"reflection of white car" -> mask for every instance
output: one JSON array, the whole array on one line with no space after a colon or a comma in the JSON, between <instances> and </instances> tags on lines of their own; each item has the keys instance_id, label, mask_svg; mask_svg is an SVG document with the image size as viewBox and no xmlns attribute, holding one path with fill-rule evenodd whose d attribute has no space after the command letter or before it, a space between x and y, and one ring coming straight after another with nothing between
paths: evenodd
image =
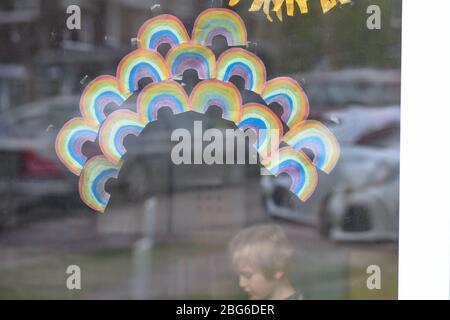
<instances>
[{"instance_id":1,"label":"reflection of white car","mask_svg":"<svg viewBox=\"0 0 450 320\"><path fill-rule=\"evenodd\" d=\"M401 81L401 74L400 70L380 70L361 68L363 69L350 69L331 71L316 71L306 74L296 74L290 75L295 79L304 81L304 88L307 93L310 104L315 106L315 110L325 110L338 107L346 107L352 104L359 104L367 106L386 105L394 104L398 103Z\"/></svg>"},{"instance_id":2,"label":"reflection of white car","mask_svg":"<svg viewBox=\"0 0 450 320\"><path fill-rule=\"evenodd\" d=\"M271 216L285 218L318 227L322 234L334 240L383 240L396 239L398 235L399 159L399 118L395 119L399 111L398 107L387 107L362 111L358 108L352 108L335 113L325 115L331 118L329 126L336 135L339 141L345 141L341 146L341 156L336 167L329 175L319 172L319 180L317 188L313 195L307 202L303 203L299 200L288 190L291 179L287 176L274 177L266 176L262 177L262 185L265 207Z\"/></svg>"},{"instance_id":3,"label":"reflection of white car","mask_svg":"<svg viewBox=\"0 0 450 320\"><path fill-rule=\"evenodd\" d=\"M338 169L337 181L322 208L320 219L321 232L336 240L371 240L396 239L398 232L399 174L399 150L376 149L356 146L343 149L342 161Z\"/></svg>"}]
</instances>

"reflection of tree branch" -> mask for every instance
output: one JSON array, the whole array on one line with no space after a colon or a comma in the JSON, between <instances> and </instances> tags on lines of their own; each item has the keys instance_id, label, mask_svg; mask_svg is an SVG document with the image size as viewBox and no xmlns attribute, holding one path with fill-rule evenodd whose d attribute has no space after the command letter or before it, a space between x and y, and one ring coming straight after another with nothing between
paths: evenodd
<instances>
[{"instance_id":1,"label":"reflection of tree branch","mask_svg":"<svg viewBox=\"0 0 450 320\"><path fill-rule=\"evenodd\" d=\"M258 11L262 8L264 13L266 14L268 20L272 22L273 21L270 15L270 6L273 2L273 7L272 11L275 12L279 20L282 21L282 5L286 2L286 11L288 16L294 16L294 1L300 9L301 15L308 12L307 0L257 0L253 0L252 4L249 10L250 12ZM342 4L346 4L351 2L351 0L320 0L323 12L325 13L335 7L338 3ZM230 6L234 6L238 4L241 0L230 0L229 3Z\"/></svg>"}]
</instances>

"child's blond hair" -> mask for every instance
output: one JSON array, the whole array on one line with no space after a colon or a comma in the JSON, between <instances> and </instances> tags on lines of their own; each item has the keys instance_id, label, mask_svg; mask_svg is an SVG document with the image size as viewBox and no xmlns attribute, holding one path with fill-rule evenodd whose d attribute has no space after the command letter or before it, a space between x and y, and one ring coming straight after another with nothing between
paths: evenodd
<instances>
[{"instance_id":1,"label":"child's blond hair","mask_svg":"<svg viewBox=\"0 0 450 320\"><path fill-rule=\"evenodd\" d=\"M267 224L263 225L256 225L240 231L231 241L229 247L230 256L233 267L237 270L243 266L249 266L263 272L266 277L271 277L275 271L286 271L290 262L294 251L286 235L280 226L272 224Z\"/></svg>"}]
</instances>

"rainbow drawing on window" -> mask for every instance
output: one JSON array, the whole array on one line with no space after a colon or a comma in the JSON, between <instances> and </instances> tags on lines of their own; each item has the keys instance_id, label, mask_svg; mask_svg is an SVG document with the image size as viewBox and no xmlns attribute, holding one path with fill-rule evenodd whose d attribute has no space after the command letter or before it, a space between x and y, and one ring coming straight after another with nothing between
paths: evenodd
<instances>
[{"instance_id":1,"label":"rainbow drawing on window","mask_svg":"<svg viewBox=\"0 0 450 320\"><path fill-rule=\"evenodd\" d=\"M205 113L212 105L220 108L224 119L231 121L241 130L255 130L257 137L256 147L262 163L275 177L284 172L291 178L291 190L301 201L305 201L313 194L318 182L317 168L326 173L331 173L339 158L340 148L335 136L320 122L307 119L310 108L306 94L297 81L288 77L267 79L265 63L253 53L246 50L247 40L247 30L241 17L231 10L220 8L211 8L201 13L195 21L191 37L177 17L165 14L147 20L138 31L139 47L123 57L118 66L116 75L99 75L86 86L80 98L80 116L69 120L60 130L55 141L55 150L62 163L73 173L79 176L79 191L82 201L95 211L102 212L106 210L110 196L105 190L105 184L109 179L118 177L126 150L123 140L129 135L139 136L146 126L157 120L159 109L168 107L174 115L186 112ZM259 95L267 105L253 103L243 104L241 93L235 85L229 81L232 76L240 76L244 81L244 89L252 91ZM182 85L178 82L184 71L194 69L201 80L188 95ZM230 48L217 58L209 47L216 36L224 36ZM98 144L103 154L88 159L82 152L82 146L87 141ZM125 101L140 88L135 108L131 110L122 107ZM283 108L280 118L267 106L275 101ZM161 44L168 44L171 48L164 58L157 51ZM142 78L150 78L153 82L141 89L138 84ZM105 115L105 107L112 103L118 108L113 112ZM252 8L256 10L266 3L262 1L255 0ZM307 10L306 1L296 0L301 9ZM286 1L289 14L294 1ZM314 158L310 159L305 152L305 148L313 153ZM272 1L279 8L285 1ZM283 136L283 123L290 129ZM286 145L280 148L281 141ZM230 4L239 3L232 0Z\"/></svg>"}]
</instances>

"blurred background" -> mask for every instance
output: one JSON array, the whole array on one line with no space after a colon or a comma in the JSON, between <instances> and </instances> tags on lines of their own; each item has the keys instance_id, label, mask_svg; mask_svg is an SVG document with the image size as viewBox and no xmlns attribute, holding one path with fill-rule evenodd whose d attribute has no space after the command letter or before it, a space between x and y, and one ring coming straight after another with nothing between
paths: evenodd
<instances>
[{"instance_id":1,"label":"blurred background","mask_svg":"<svg viewBox=\"0 0 450 320\"><path fill-rule=\"evenodd\" d=\"M194 120L201 120L204 128L234 128L212 109L205 115L187 113L175 116L163 109L159 118L138 137L128 137L125 142L128 152L118 178L107 183L106 188L112 196L105 214L96 213L83 204L78 195L78 178L65 169L56 157L54 146L55 136L66 121L79 114L78 103L84 87L99 74L114 74L119 60L134 48L138 28L144 21L160 13L174 14L182 20L189 33L198 14L209 7L227 7L227 1L211 0L1 0L0 8L0 299L246 299L227 260L227 243L240 229L259 223L275 223L283 226L296 249L295 262L291 277L306 299L397 299L397 290L401 24L401 0L358 0L323 14L319 1L309 1L309 14L286 17L284 22L268 22L262 12L249 14L250 0L243 0L233 9L241 15L247 26L249 42L247 49L257 54L266 64L269 79L279 76L291 76L303 86L310 101L311 118L323 121L335 134L343 149L338 165L330 175L320 173L318 188L305 204L289 192L289 177L260 176L260 165L173 165L170 158L172 130L183 127L192 130ZM80 266L82 290L67 290L66 285L66 268L73 264ZM66 8L74 3L81 7L81 30L68 30ZM381 7L381 30L368 30L366 8L372 4ZM366 268L374 264L381 267L381 290L368 290ZM186 74L182 80L188 93L197 80L195 74ZM87 156L100 152L95 144L86 143L82 149ZM217 55L226 49L220 38L212 48ZM243 90L244 101L258 101L259 96ZM135 106L136 93L125 102L131 108ZM274 112L280 106L270 105Z\"/></svg>"}]
</instances>

